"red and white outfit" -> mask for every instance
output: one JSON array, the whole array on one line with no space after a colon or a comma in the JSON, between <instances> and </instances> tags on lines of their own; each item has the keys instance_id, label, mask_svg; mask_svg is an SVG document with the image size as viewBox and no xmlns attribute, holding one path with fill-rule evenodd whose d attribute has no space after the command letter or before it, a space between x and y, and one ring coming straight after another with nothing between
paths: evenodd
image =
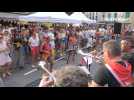
<instances>
[{"instance_id":1,"label":"red and white outfit","mask_svg":"<svg viewBox=\"0 0 134 100\"><path fill-rule=\"evenodd\" d=\"M35 39L32 35L32 38L31 36L29 40L32 53L32 56L36 56L39 52L39 47L40 41L38 35L37 33Z\"/></svg>"}]
</instances>

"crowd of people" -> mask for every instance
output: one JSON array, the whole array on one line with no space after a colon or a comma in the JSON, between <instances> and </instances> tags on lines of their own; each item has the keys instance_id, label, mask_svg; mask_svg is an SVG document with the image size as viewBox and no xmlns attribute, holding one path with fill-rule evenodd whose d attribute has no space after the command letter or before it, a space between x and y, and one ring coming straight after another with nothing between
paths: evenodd
<instances>
[{"instance_id":1,"label":"crowd of people","mask_svg":"<svg viewBox=\"0 0 134 100\"><path fill-rule=\"evenodd\" d=\"M45 76L43 76L42 80L39 86L42 87L47 87L51 86L58 87L133 87L134 85L133 74L133 70L132 70L134 66L132 64L133 62L131 62L127 59L125 60L122 56L124 52L122 54L122 50L124 50L124 48L121 48L120 44L115 40L109 40L103 44L104 60L103 65L100 65L100 66L94 76L93 77L90 73L88 74L78 66L69 66L69 65L62 68L53 72L54 77L55 75L56 80L55 82L51 79ZM130 58L134 58L131 56L132 57L128 57L131 61L134 60ZM124 45L123 43L122 45ZM94 65L93 67L95 67Z\"/></svg>"},{"instance_id":2,"label":"crowd of people","mask_svg":"<svg viewBox=\"0 0 134 100\"><path fill-rule=\"evenodd\" d=\"M89 86L89 87L96 86L104 86L108 83L108 86L127 86L131 84L133 80L132 76L134 69L134 48L133 44L134 44L133 32L125 31L123 35L117 36L113 33L113 28L106 28L108 29L101 28L89 27L87 28L70 26L68 27L49 27L33 24L29 24L27 25L17 26L7 25L3 27L1 24L0 29L0 69L2 77L5 78L11 75L13 69L18 68L22 69L25 68L26 64L32 65L33 69L37 66L37 62L41 60L45 61L47 65L46 66L48 70L54 74L57 80L56 86L70 87L70 86L74 87ZM85 73L79 68L75 66L67 66L60 69L55 72L53 69L54 62L61 57L66 55L68 51L77 50L78 49L86 48L90 51L95 49L99 50L99 51L103 49L104 63L105 67L101 67L93 78ZM41 86L45 86L53 84L53 80L49 80L49 78L43 75L44 84ZM117 41L121 38L121 42ZM72 52L68 52L71 54L72 56ZM74 58L73 61L74 63Z\"/></svg>"},{"instance_id":3,"label":"crowd of people","mask_svg":"<svg viewBox=\"0 0 134 100\"><path fill-rule=\"evenodd\" d=\"M95 74L96 75L91 75L91 73L88 73L88 74L83 70L79 68L81 67L75 66L66 66L60 69L53 72L53 74L57 80L55 83L51 78L51 80L47 78L49 77L43 76L42 81L40 85L40 87L47 87L51 86L58 87L108 87L133 87L134 85L134 69L134 54L133 56L134 50L133 52L134 46L133 47L134 42L133 31L129 32L127 31L124 37L120 37L121 41L119 42L117 38L113 37L115 38L107 40L103 43L102 42L103 55L104 61L103 62L97 70ZM95 67L94 65L93 67Z\"/></svg>"},{"instance_id":4,"label":"crowd of people","mask_svg":"<svg viewBox=\"0 0 134 100\"><path fill-rule=\"evenodd\" d=\"M52 72L52 68L55 61L61 57L66 55L66 52L75 49L82 47L80 44L83 44L84 39L87 38L88 40L87 35L88 29L82 29L79 27L72 27L74 26L66 27L50 27L33 24L24 25L20 25L14 26L10 24L8 27L7 25L5 26L1 25L0 29L1 43L1 49L5 49L3 50L1 50L0 60L1 62L1 66L10 66L9 68L7 67L0 67L3 69L8 68L8 75L11 75L11 69L16 68L23 69L26 65L27 64L31 64L33 68L37 66L38 65L36 65L39 60L45 60L47 63L48 68L50 72ZM3 71L2 72L2 76L5 77L7 76L7 72ZM83 34L85 34L85 37L83 37ZM2 58L5 57L4 59ZM13 66L15 67L10 67Z\"/></svg>"}]
</instances>

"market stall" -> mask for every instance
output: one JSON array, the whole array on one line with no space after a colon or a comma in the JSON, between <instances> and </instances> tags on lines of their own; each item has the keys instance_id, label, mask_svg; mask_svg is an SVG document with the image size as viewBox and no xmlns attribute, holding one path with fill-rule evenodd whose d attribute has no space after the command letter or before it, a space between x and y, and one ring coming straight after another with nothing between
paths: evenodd
<instances>
[{"instance_id":1,"label":"market stall","mask_svg":"<svg viewBox=\"0 0 134 100\"><path fill-rule=\"evenodd\" d=\"M33 21L38 22L45 22L60 23L72 23L73 24L80 23L80 20L77 20L70 17L65 13L63 12L39 12L26 16L21 16L20 15L19 20L31 21L35 22Z\"/></svg>"},{"instance_id":2,"label":"market stall","mask_svg":"<svg viewBox=\"0 0 134 100\"><path fill-rule=\"evenodd\" d=\"M85 16L82 12L75 12L70 16L73 20L74 19L81 21L81 23L85 22L83 23L90 23L88 24L95 23L97 22L95 20L91 20Z\"/></svg>"}]
</instances>

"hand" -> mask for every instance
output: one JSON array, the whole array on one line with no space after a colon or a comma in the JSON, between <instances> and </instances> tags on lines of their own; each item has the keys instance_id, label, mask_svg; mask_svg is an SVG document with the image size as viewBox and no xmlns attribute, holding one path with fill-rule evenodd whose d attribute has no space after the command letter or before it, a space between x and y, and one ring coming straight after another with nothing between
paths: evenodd
<instances>
[{"instance_id":1,"label":"hand","mask_svg":"<svg viewBox=\"0 0 134 100\"><path fill-rule=\"evenodd\" d=\"M93 81L88 83L88 87L101 87L95 82Z\"/></svg>"},{"instance_id":2,"label":"hand","mask_svg":"<svg viewBox=\"0 0 134 100\"><path fill-rule=\"evenodd\" d=\"M96 55L98 53L96 52L98 51L95 50L91 51L92 56L93 55Z\"/></svg>"},{"instance_id":3,"label":"hand","mask_svg":"<svg viewBox=\"0 0 134 100\"><path fill-rule=\"evenodd\" d=\"M47 76L43 76L43 77L39 85L39 87L48 87L53 85L54 83L54 81L49 79L49 77Z\"/></svg>"}]
</instances>

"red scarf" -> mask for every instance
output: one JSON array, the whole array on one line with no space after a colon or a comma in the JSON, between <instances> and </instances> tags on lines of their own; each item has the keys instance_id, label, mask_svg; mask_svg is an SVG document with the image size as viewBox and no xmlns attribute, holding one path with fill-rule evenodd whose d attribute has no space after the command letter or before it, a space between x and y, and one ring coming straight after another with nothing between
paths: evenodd
<instances>
[{"instance_id":1,"label":"red scarf","mask_svg":"<svg viewBox=\"0 0 134 100\"><path fill-rule=\"evenodd\" d=\"M125 84L123 85L131 84L132 82L132 73L131 75L132 71L131 73L132 69L131 71L132 67L129 63L125 61L126 66L124 66L118 63L114 62L110 62L109 65L119 78L122 82L123 83Z\"/></svg>"}]
</instances>

